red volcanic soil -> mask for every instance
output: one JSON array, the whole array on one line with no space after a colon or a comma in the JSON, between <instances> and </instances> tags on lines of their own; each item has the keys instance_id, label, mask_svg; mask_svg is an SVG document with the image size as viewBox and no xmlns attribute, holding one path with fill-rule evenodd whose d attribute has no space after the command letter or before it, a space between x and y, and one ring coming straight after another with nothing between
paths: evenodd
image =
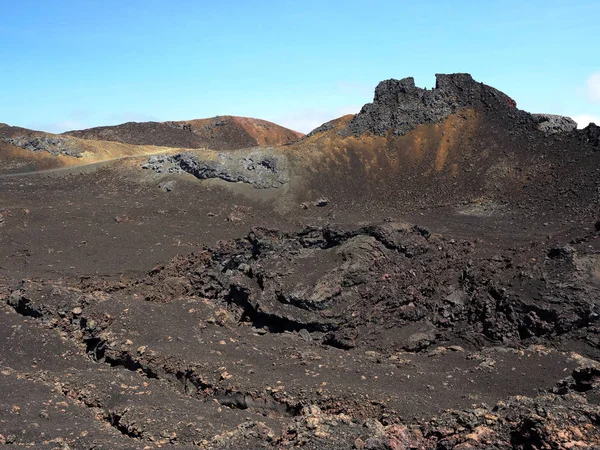
<instances>
[{"instance_id":1,"label":"red volcanic soil","mask_svg":"<svg viewBox=\"0 0 600 450\"><path fill-rule=\"evenodd\" d=\"M278 146L293 143L304 137L303 134L264 120L244 117L230 116L218 116L213 118L174 122L183 126L189 125L196 134L206 139L208 143L207 147L217 149L227 149L227 143L231 143L230 148L240 148L260 146Z\"/></svg>"}]
</instances>

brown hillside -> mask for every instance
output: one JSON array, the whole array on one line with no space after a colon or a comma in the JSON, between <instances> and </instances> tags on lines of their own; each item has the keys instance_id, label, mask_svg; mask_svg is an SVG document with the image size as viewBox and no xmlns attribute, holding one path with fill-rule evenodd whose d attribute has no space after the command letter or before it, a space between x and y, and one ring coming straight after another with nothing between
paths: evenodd
<instances>
[{"instance_id":1,"label":"brown hillside","mask_svg":"<svg viewBox=\"0 0 600 450\"><path fill-rule=\"evenodd\" d=\"M208 148L219 149L242 148L267 145L272 146L279 146L295 142L302 138L303 134L264 120L244 117L230 116L218 116L213 118L174 122L167 122L167 124L183 127L190 127L194 133L206 140Z\"/></svg>"},{"instance_id":2,"label":"brown hillside","mask_svg":"<svg viewBox=\"0 0 600 450\"><path fill-rule=\"evenodd\" d=\"M67 135L58 135L17 127L13 127L0 125L0 174L14 174L89 165L95 163L127 157L157 153L169 153L182 150L148 145L135 145L111 141L105 141L82 139Z\"/></svg>"},{"instance_id":3,"label":"brown hillside","mask_svg":"<svg viewBox=\"0 0 600 450\"><path fill-rule=\"evenodd\" d=\"M263 120L249 118L228 116L219 116L213 118L188 121L152 122L137 123L131 122L115 126L98 127L84 130L70 131L64 134L86 139L113 141L137 145L148 145L187 148L210 148L220 150L228 150L265 145L272 145L276 146L288 144L302 138L302 134Z\"/></svg>"}]
</instances>

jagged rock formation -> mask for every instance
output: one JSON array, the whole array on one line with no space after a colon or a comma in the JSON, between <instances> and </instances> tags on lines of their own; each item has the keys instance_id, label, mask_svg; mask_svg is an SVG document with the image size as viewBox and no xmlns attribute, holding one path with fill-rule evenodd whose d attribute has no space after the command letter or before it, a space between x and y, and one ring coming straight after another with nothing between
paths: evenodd
<instances>
[{"instance_id":1,"label":"jagged rock formation","mask_svg":"<svg viewBox=\"0 0 600 450\"><path fill-rule=\"evenodd\" d=\"M590 123L587 127L581 130L577 130L577 134L580 140L585 143L589 144L596 147L600 147L600 126L593 123Z\"/></svg>"},{"instance_id":2,"label":"jagged rock formation","mask_svg":"<svg viewBox=\"0 0 600 450\"><path fill-rule=\"evenodd\" d=\"M377 86L373 103L365 105L349 124L350 131L355 135L360 135L368 131L380 136L384 135L391 130L394 135L402 135L411 130L418 124L434 123L439 122L456 112L460 108L465 106L491 108L499 108L503 110L516 108L516 102L501 92L489 86L475 82L469 74L457 74L447 75L437 74L436 79L436 87L432 90L422 89L415 86L414 78L410 77L399 80L392 79L382 82Z\"/></svg>"},{"instance_id":3,"label":"jagged rock formation","mask_svg":"<svg viewBox=\"0 0 600 450\"><path fill-rule=\"evenodd\" d=\"M600 317L600 280L596 272L600 259L587 244L598 239L597 232L570 246L552 248L547 254L516 249L501 259L493 259L475 264L470 260L474 245L469 242L450 242L422 228L396 223L354 230L326 229L308 229L293 236L256 228L246 239L222 245L211 253L211 260L204 254L184 262L180 259L160 270L144 282L146 286L156 284L153 300L168 301L173 290L168 284L184 264L188 272L176 286L187 285L189 290L200 296L242 307L242 313L261 326L271 327L273 331L306 329L327 344L343 348L352 348L360 344L384 352L422 350L434 344L468 335L470 342L523 343L537 343L539 339L560 338L568 334L580 338L597 334ZM544 275L547 287L538 286L535 280ZM393 337L383 338L387 329L396 329ZM544 265L530 262L545 259Z\"/></svg>"}]
</instances>

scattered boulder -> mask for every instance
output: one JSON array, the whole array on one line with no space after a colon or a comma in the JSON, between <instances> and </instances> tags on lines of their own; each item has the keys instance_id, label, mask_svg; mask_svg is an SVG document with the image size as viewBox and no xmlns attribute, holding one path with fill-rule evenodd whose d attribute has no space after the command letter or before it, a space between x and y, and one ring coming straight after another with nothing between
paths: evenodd
<instances>
[{"instance_id":1,"label":"scattered boulder","mask_svg":"<svg viewBox=\"0 0 600 450\"><path fill-rule=\"evenodd\" d=\"M328 205L329 204L329 200L327 198L323 197L315 201L315 206L320 207L324 207Z\"/></svg>"}]
</instances>

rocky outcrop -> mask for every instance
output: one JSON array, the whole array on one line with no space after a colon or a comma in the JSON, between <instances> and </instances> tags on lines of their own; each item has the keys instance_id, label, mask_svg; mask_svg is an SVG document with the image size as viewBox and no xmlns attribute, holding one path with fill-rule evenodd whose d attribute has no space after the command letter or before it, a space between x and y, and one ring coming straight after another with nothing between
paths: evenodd
<instances>
[{"instance_id":1,"label":"rocky outcrop","mask_svg":"<svg viewBox=\"0 0 600 450\"><path fill-rule=\"evenodd\" d=\"M401 223L387 223L358 229L310 228L293 235L256 227L245 239L221 244L211 252L211 257L180 259L152 274L143 284L156 286L154 293L158 301L168 301L174 290L167 285L183 273L180 267L183 261L188 271L183 282L193 294L240 307L246 317L259 327L265 326L278 332L305 330L325 344L340 348L370 347L379 351L421 351L437 343L455 340L468 335L471 343L490 342L517 345L536 343L566 336L591 339L597 332L598 286L594 285L595 270L600 258L591 253L585 242L569 247L569 251L549 251L547 260L544 253L519 249L500 258L477 262L472 261L474 243L449 241L420 227ZM548 287L538 285L536 280L544 276ZM394 335L383 338L388 329L394 329Z\"/></svg>"},{"instance_id":2,"label":"rocky outcrop","mask_svg":"<svg viewBox=\"0 0 600 450\"><path fill-rule=\"evenodd\" d=\"M564 133L574 131L577 127L577 123L569 117L550 114L532 114L532 116L537 123L540 130L546 133Z\"/></svg>"},{"instance_id":3,"label":"rocky outcrop","mask_svg":"<svg viewBox=\"0 0 600 450\"><path fill-rule=\"evenodd\" d=\"M55 156L63 155L78 158L82 158L81 150L74 148L70 143L63 139L49 136L36 137L26 136L21 136L17 137L3 137L2 141L33 152L47 152Z\"/></svg>"},{"instance_id":4,"label":"rocky outcrop","mask_svg":"<svg viewBox=\"0 0 600 450\"><path fill-rule=\"evenodd\" d=\"M158 173L188 173L199 179L220 179L230 182L241 182L249 184L258 189L277 188L287 183L289 179L287 172L287 163L284 157L274 154L267 149L258 150L237 154L218 153L216 160L203 160L193 153L187 152L169 156L163 155L150 157L142 168L153 170Z\"/></svg>"},{"instance_id":5,"label":"rocky outcrop","mask_svg":"<svg viewBox=\"0 0 600 450\"><path fill-rule=\"evenodd\" d=\"M578 130L578 136L581 141L593 145L591 146L600 147L600 126L593 123L590 123L587 127L581 130Z\"/></svg>"},{"instance_id":6,"label":"rocky outcrop","mask_svg":"<svg viewBox=\"0 0 600 450\"><path fill-rule=\"evenodd\" d=\"M352 134L357 135L369 132L382 136L391 130L395 135L402 135L419 124L440 122L459 109L468 106L476 108L508 110L516 108L516 102L506 95L496 89L481 83L476 82L469 74L452 74L448 75L438 74L436 78L436 87L431 90L423 89L415 86L414 78L410 77L399 80L393 79L383 81L377 86L373 103L365 105L350 123L349 127Z\"/></svg>"}]
</instances>

